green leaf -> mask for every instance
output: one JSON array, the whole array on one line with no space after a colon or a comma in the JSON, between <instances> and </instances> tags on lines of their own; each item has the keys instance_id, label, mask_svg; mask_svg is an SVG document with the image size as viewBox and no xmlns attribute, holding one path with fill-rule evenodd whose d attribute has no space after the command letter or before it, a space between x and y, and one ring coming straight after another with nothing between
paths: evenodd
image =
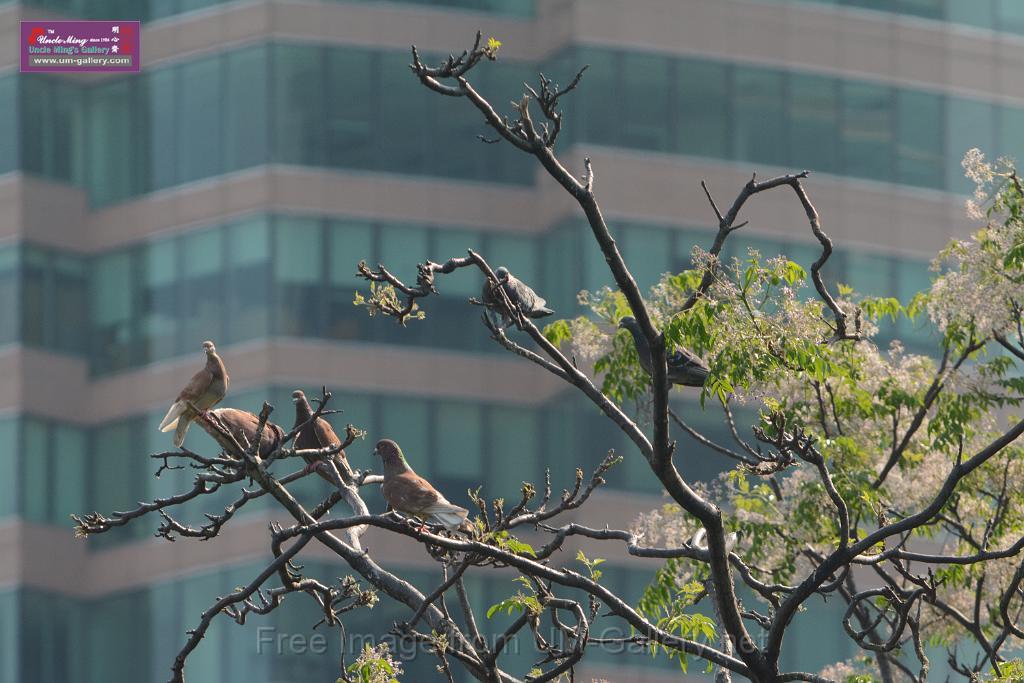
<instances>
[{"instance_id":1,"label":"green leaf","mask_svg":"<svg viewBox=\"0 0 1024 683\"><path fill-rule=\"evenodd\" d=\"M572 336L571 329L567 320L558 320L545 326L543 330L543 334L548 341L554 345L560 347L562 343L572 341Z\"/></svg>"}]
</instances>

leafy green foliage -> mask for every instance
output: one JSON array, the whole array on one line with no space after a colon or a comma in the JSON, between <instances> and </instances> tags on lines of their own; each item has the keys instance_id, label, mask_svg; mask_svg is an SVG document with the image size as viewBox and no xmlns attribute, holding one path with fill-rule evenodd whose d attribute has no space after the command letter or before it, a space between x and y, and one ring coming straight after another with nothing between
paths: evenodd
<instances>
[{"instance_id":1,"label":"leafy green foliage","mask_svg":"<svg viewBox=\"0 0 1024 683\"><path fill-rule=\"evenodd\" d=\"M578 550L576 559L586 567L590 575L591 580L598 582L603 574L604 573L600 570L596 568L605 562L605 559L597 558L592 559L587 557L582 550Z\"/></svg>"},{"instance_id":2,"label":"leafy green foliage","mask_svg":"<svg viewBox=\"0 0 1024 683\"><path fill-rule=\"evenodd\" d=\"M564 343L572 341L572 335L569 323L565 320L559 320L545 326L542 331L546 339L554 345L559 347Z\"/></svg>"},{"instance_id":3,"label":"leafy green foliage","mask_svg":"<svg viewBox=\"0 0 1024 683\"><path fill-rule=\"evenodd\" d=\"M496 614L503 612L508 615L517 614L521 614L526 611L534 615L541 613L542 607L536 595L527 594L519 590L516 594L490 606L485 614L489 620Z\"/></svg>"},{"instance_id":4,"label":"leafy green foliage","mask_svg":"<svg viewBox=\"0 0 1024 683\"><path fill-rule=\"evenodd\" d=\"M518 539L512 535L506 530L488 533L482 540L482 542L489 543L502 549L519 555L523 555L531 557L536 557L535 551L531 545Z\"/></svg>"}]
</instances>

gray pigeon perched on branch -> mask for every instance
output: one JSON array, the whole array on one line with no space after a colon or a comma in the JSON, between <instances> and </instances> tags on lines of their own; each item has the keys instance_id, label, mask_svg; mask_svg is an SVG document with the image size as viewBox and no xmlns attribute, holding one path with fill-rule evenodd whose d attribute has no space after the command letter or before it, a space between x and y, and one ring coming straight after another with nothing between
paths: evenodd
<instances>
[{"instance_id":1,"label":"gray pigeon perched on branch","mask_svg":"<svg viewBox=\"0 0 1024 683\"><path fill-rule=\"evenodd\" d=\"M159 425L159 429L163 432L175 430L173 441L176 447L181 447L190 423L196 416L196 411L207 411L223 399L228 389L230 379L222 360L216 352L213 341L204 341L202 346L206 354L206 363L203 369L196 373L182 390Z\"/></svg>"},{"instance_id":2,"label":"gray pigeon perched on branch","mask_svg":"<svg viewBox=\"0 0 1024 683\"><path fill-rule=\"evenodd\" d=\"M502 266L493 271L512 304L519 307L525 317L536 319L551 315L555 312L546 306L546 300L537 295L535 291L523 282L509 273L507 267ZM492 288L492 284L489 280L484 283L482 293L482 301L488 308L500 311L505 328L512 324L512 319L501 304L500 297Z\"/></svg>"},{"instance_id":3,"label":"gray pigeon perched on branch","mask_svg":"<svg viewBox=\"0 0 1024 683\"><path fill-rule=\"evenodd\" d=\"M426 480L418 475L409 467L399 446L394 440L384 439L377 443L373 453L381 457L383 462L383 479L382 490L384 499L392 509L417 518L424 522L441 525L451 531L457 530L466 520L468 513L466 509L450 503Z\"/></svg>"},{"instance_id":4,"label":"gray pigeon perched on branch","mask_svg":"<svg viewBox=\"0 0 1024 683\"><path fill-rule=\"evenodd\" d=\"M667 365L668 379L671 384L699 387L703 385L708 376L708 368L699 358L687 351L680 349L667 355ZM652 374L652 365L650 348L647 339L634 317L627 316L620 319L619 328L627 329L632 335L641 366L648 374Z\"/></svg>"}]
</instances>

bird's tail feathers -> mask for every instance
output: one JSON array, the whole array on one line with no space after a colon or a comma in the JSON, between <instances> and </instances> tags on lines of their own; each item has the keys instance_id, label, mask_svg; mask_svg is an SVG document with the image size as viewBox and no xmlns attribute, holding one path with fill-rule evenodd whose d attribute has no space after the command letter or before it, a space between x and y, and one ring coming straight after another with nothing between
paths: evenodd
<instances>
[{"instance_id":1,"label":"bird's tail feathers","mask_svg":"<svg viewBox=\"0 0 1024 683\"><path fill-rule=\"evenodd\" d=\"M179 418L185 411L188 405L183 401L176 401L170 408L158 427L162 433L175 429Z\"/></svg>"},{"instance_id":2,"label":"bird's tail feathers","mask_svg":"<svg viewBox=\"0 0 1024 683\"><path fill-rule=\"evenodd\" d=\"M469 512L464 508L448 503L438 503L421 512L427 517L428 522L442 525L451 531L457 530L466 520Z\"/></svg>"},{"instance_id":3,"label":"bird's tail feathers","mask_svg":"<svg viewBox=\"0 0 1024 683\"><path fill-rule=\"evenodd\" d=\"M191 420L186 418L179 418L177 421L173 442L176 447L180 448L183 444L186 433L191 423Z\"/></svg>"}]
</instances>

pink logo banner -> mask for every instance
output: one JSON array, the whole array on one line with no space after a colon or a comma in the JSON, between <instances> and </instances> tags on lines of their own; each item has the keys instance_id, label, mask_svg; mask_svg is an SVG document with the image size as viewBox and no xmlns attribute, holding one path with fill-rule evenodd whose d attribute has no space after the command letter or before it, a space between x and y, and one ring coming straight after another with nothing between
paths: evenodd
<instances>
[{"instance_id":1,"label":"pink logo banner","mask_svg":"<svg viewBox=\"0 0 1024 683\"><path fill-rule=\"evenodd\" d=\"M30 20L21 22L21 72L139 72L141 67L140 21L66 21Z\"/></svg>"}]
</instances>

